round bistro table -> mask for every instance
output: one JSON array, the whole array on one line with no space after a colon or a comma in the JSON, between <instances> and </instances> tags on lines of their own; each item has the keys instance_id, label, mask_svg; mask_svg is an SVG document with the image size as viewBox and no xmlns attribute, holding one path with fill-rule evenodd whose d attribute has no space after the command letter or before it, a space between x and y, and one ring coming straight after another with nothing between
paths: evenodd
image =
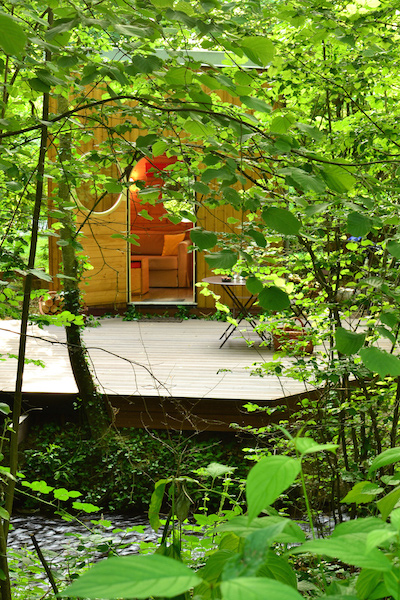
<instances>
[{"instance_id":1,"label":"round bistro table","mask_svg":"<svg viewBox=\"0 0 400 600\"><path fill-rule=\"evenodd\" d=\"M220 286L224 288L231 299L235 308L237 309L238 313L235 319L237 322L237 326L231 323L222 334L219 339L221 340L220 349L225 344L243 320L247 321L251 326L254 331L258 334L262 341L269 343L269 339L261 332L256 329L257 324L250 312L250 310L257 298L257 295L252 294L248 297L239 296L235 288L242 288L246 286L246 282L244 278L241 278L237 281L223 281L221 276L212 276L202 279L202 282Z\"/></svg>"}]
</instances>

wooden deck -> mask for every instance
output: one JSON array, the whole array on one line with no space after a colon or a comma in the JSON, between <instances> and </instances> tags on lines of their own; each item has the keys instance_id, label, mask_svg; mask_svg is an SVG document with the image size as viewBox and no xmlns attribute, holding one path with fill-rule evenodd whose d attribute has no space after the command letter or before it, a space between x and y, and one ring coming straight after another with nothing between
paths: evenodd
<instances>
[{"instance_id":1,"label":"wooden deck","mask_svg":"<svg viewBox=\"0 0 400 600\"><path fill-rule=\"evenodd\" d=\"M85 329L84 335L94 372L101 390L106 393L117 410L117 426L175 427L181 429L226 430L232 421L244 425L261 425L268 420L264 413L248 413L242 406L250 401L263 405L293 406L300 396L312 394L313 389L300 382L287 378L252 375L252 364L272 361L273 351L259 345L259 337L253 332L246 331L243 335L256 343L250 348L241 335L235 335L220 349L219 337L226 328L226 323L198 320L190 320L179 322L141 320L127 323L120 318L100 319L101 327ZM59 408L76 397L77 389L70 369L63 328L52 326L41 329L32 324L28 330L27 357L43 361L45 368L29 364L25 367L23 390L25 402L29 407L42 406ZM0 354L17 354L19 337L19 321L1 321L0 326ZM7 358L0 365L0 391L4 394L12 393L15 385L16 359Z\"/></svg>"}]
</instances>

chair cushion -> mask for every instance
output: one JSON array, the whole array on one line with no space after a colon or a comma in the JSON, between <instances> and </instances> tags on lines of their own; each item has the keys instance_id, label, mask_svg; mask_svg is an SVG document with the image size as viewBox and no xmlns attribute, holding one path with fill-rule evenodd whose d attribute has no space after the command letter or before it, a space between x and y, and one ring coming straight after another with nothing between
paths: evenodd
<instances>
[{"instance_id":1,"label":"chair cushion","mask_svg":"<svg viewBox=\"0 0 400 600\"><path fill-rule=\"evenodd\" d=\"M164 235L164 243L163 245L162 256L178 256L178 247L179 243L185 239L185 233L177 233L179 234Z\"/></svg>"}]
</instances>

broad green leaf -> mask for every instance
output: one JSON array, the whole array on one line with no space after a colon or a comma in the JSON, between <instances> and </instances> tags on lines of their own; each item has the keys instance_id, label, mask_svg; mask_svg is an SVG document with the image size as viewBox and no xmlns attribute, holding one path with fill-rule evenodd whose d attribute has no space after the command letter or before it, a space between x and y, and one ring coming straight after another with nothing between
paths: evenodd
<instances>
[{"instance_id":1,"label":"broad green leaf","mask_svg":"<svg viewBox=\"0 0 400 600\"><path fill-rule=\"evenodd\" d=\"M205 184L201 182L196 181L193 185L193 188L195 192L200 194L207 195L210 193L210 187Z\"/></svg>"},{"instance_id":2,"label":"broad green leaf","mask_svg":"<svg viewBox=\"0 0 400 600\"><path fill-rule=\"evenodd\" d=\"M390 464L393 464L400 461L400 447L396 447L394 448L390 448L384 451L374 458L371 464L368 473L368 477L374 472L382 467L386 466Z\"/></svg>"},{"instance_id":3,"label":"broad green leaf","mask_svg":"<svg viewBox=\"0 0 400 600\"><path fill-rule=\"evenodd\" d=\"M372 483L368 481L363 481L355 484L353 487L342 500L341 502L360 504L364 503L368 503L374 500L377 495L384 490L376 484Z\"/></svg>"},{"instance_id":4,"label":"broad green leaf","mask_svg":"<svg viewBox=\"0 0 400 600\"><path fill-rule=\"evenodd\" d=\"M337 525L331 535L331 537L339 537L343 535L349 536L353 534L357 534L362 533L367 534L372 531L375 531L381 529L388 530L389 525L377 517L368 517L366 518L361 518L345 521Z\"/></svg>"},{"instance_id":5,"label":"broad green leaf","mask_svg":"<svg viewBox=\"0 0 400 600\"><path fill-rule=\"evenodd\" d=\"M263 285L261 281L256 277L250 277L246 279L246 286L248 290L251 294L255 295L259 293L263 290Z\"/></svg>"},{"instance_id":6,"label":"broad green leaf","mask_svg":"<svg viewBox=\"0 0 400 600\"><path fill-rule=\"evenodd\" d=\"M312 191L316 193L321 193L325 190L326 186L323 180L319 176L315 175L296 167L287 167L278 171L278 175L283 175L287 177L287 183L292 185L306 192L308 191Z\"/></svg>"},{"instance_id":7,"label":"broad green leaf","mask_svg":"<svg viewBox=\"0 0 400 600\"><path fill-rule=\"evenodd\" d=\"M229 559L236 555L233 550L225 549L221 549L212 554L207 560L205 566L199 569L198 573L204 581L194 589L194 597L202 597L209 589L209 584L216 584L219 580L224 566Z\"/></svg>"},{"instance_id":8,"label":"broad green leaf","mask_svg":"<svg viewBox=\"0 0 400 600\"><path fill-rule=\"evenodd\" d=\"M267 226L284 235L297 235L301 226L301 222L289 211L285 209L274 207L270 207L262 211L262 217Z\"/></svg>"},{"instance_id":9,"label":"broad green leaf","mask_svg":"<svg viewBox=\"0 0 400 600\"><path fill-rule=\"evenodd\" d=\"M366 549L367 551L373 548L382 547L387 547L388 543L396 537L398 532L394 531L380 529L380 530L371 531L367 536L366 545Z\"/></svg>"},{"instance_id":10,"label":"broad green leaf","mask_svg":"<svg viewBox=\"0 0 400 600\"><path fill-rule=\"evenodd\" d=\"M241 39L240 46L248 57L255 62L263 66L267 66L272 60L274 56L274 47L271 41L265 37L257 36L249 36Z\"/></svg>"},{"instance_id":11,"label":"broad green leaf","mask_svg":"<svg viewBox=\"0 0 400 600\"><path fill-rule=\"evenodd\" d=\"M315 442L312 438L306 437L297 437L293 439L296 450L302 455L306 455L322 451L331 451L335 452L339 445L331 443L321 444Z\"/></svg>"},{"instance_id":12,"label":"broad green leaf","mask_svg":"<svg viewBox=\"0 0 400 600\"><path fill-rule=\"evenodd\" d=\"M218 477L222 477L228 474L234 473L236 467L231 467L216 462L212 462L206 467L201 469L201 476L208 476L214 479Z\"/></svg>"},{"instance_id":13,"label":"broad green leaf","mask_svg":"<svg viewBox=\"0 0 400 600\"><path fill-rule=\"evenodd\" d=\"M295 573L287 561L283 557L278 555L273 551L269 550L266 556L265 563L257 572L257 576L261 577L265 577L279 581L296 589L297 589L297 578Z\"/></svg>"},{"instance_id":14,"label":"broad green leaf","mask_svg":"<svg viewBox=\"0 0 400 600\"><path fill-rule=\"evenodd\" d=\"M388 252L393 256L398 259L400 259L400 243L395 241L389 241L386 246Z\"/></svg>"},{"instance_id":15,"label":"broad green leaf","mask_svg":"<svg viewBox=\"0 0 400 600\"><path fill-rule=\"evenodd\" d=\"M369 217L364 214L359 212L353 211L348 215L347 220L347 232L351 235L359 237L363 237L367 235L371 231L372 225L372 221Z\"/></svg>"},{"instance_id":16,"label":"broad green leaf","mask_svg":"<svg viewBox=\"0 0 400 600\"><path fill-rule=\"evenodd\" d=\"M341 327L338 327L335 333L336 350L337 349L339 353L349 356L357 353L363 345L365 340L366 335L361 333L355 333Z\"/></svg>"},{"instance_id":17,"label":"broad green leaf","mask_svg":"<svg viewBox=\"0 0 400 600\"><path fill-rule=\"evenodd\" d=\"M152 150L154 155L154 156L158 156L163 155L166 150L167 150L169 146L166 141L161 140L153 144Z\"/></svg>"},{"instance_id":18,"label":"broad green leaf","mask_svg":"<svg viewBox=\"0 0 400 600\"><path fill-rule=\"evenodd\" d=\"M285 527L276 539L277 542L286 544L291 543L301 543L305 541L305 535L302 529L293 520L278 516L272 516L256 518L249 523L247 516L237 516L227 522L222 524L217 527L217 532L223 532L227 531L232 532L241 537L246 537L256 530L266 528L273 524L281 522L285 522Z\"/></svg>"},{"instance_id":19,"label":"broad green leaf","mask_svg":"<svg viewBox=\"0 0 400 600\"><path fill-rule=\"evenodd\" d=\"M290 299L286 292L279 288L275 286L264 287L264 289L259 293L258 300L260 306L266 310L274 311L278 311L286 309L290 306Z\"/></svg>"},{"instance_id":20,"label":"broad green leaf","mask_svg":"<svg viewBox=\"0 0 400 600\"><path fill-rule=\"evenodd\" d=\"M238 259L238 255L230 250L222 250L221 252L212 254L205 256L205 260L212 269L224 269L228 270L232 268L236 263Z\"/></svg>"},{"instance_id":21,"label":"broad green leaf","mask_svg":"<svg viewBox=\"0 0 400 600\"><path fill-rule=\"evenodd\" d=\"M367 569L363 569L359 575L356 582L356 590L360 599L361 600L367 600L371 595L376 588L383 580L383 575L376 571ZM375 596L377 598L381 596Z\"/></svg>"},{"instance_id":22,"label":"broad green leaf","mask_svg":"<svg viewBox=\"0 0 400 600\"><path fill-rule=\"evenodd\" d=\"M278 581L261 577L240 577L221 582L221 594L222 600L258 600L270 598L274 600L302 600L302 596L293 588Z\"/></svg>"},{"instance_id":23,"label":"broad green leaf","mask_svg":"<svg viewBox=\"0 0 400 600\"><path fill-rule=\"evenodd\" d=\"M159 514L161 509L162 502L164 495L166 484L168 483L169 479L163 479L156 482L155 485L154 490L151 497L148 514L150 524L154 531L158 531L160 524Z\"/></svg>"},{"instance_id":24,"label":"broad green leaf","mask_svg":"<svg viewBox=\"0 0 400 600\"><path fill-rule=\"evenodd\" d=\"M270 128L271 133L285 134L290 128L294 122L295 119L289 115L279 115L274 118L271 123Z\"/></svg>"},{"instance_id":25,"label":"broad green leaf","mask_svg":"<svg viewBox=\"0 0 400 600\"><path fill-rule=\"evenodd\" d=\"M347 564L352 565L356 567L367 568L378 571L389 571L391 568L391 561L379 550L374 548L367 551L366 546L367 534L354 534L331 538L308 541L301 546L290 550L290 554L298 554L308 552L313 554L327 556L342 561Z\"/></svg>"},{"instance_id":26,"label":"broad green leaf","mask_svg":"<svg viewBox=\"0 0 400 600\"><path fill-rule=\"evenodd\" d=\"M384 583L387 590L390 595L396 600L400 600L400 568L393 566L391 572L384 572Z\"/></svg>"},{"instance_id":27,"label":"broad green leaf","mask_svg":"<svg viewBox=\"0 0 400 600\"><path fill-rule=\"evenodd\" d=\"M174 85L190 85L193 78L193 74L192 70L182 66L183 67L174 67L169 69L165 75L165 79L169 84Z\"/></svg>"},{"instance_id":28,"label":"broad green leaf","mask_svg":"<svg viewBox=\"0 0 400 600\"><path fill-rule=\"evenodd\" d=\"M201 583L201 579L187 567L178 561L158 554L152 555L136 555L117 557L104 560L96 564L71 585L59 594L63 597L101 598L105 600L114 600L118 598L129 598L146 599L150 596L157 596L172 598L189 590L193 587Z\"/></svg>"},{"instance_id":29,"label":"broad green leaf","mask_svg":"<svg viewBox=\"0 0 400 600\"><path fill-rule=\"evenodd\" d=\"M400 376L400 360L395 356L385 351L375 347L369 347L367 348L363 348L359 353L365 367L371 371L379 374L383 379L386 375L395 376Z\"/></svg>"},{"instance_id":30,"label":"broad green leaf","mask_svg":"<svg viewBox=\"0 0 400 600\"><path fill-rule=\"evenodd\" d=\"M248 507L248 517L250 522L265 508L276 500L284 490L288 488L295 480L300 470L300 461L286 456L277 455L263 458L250 470L246 483L246 495Z\"/></svg>"},{"instance_id":31,"label":"broad green leaf","mask_svg":"<svg viewBox=\"0 0 400 600\"><path fill-rule=\"evenodd\" d=\"M51 88L48 84L44 82L40 79L36 77L28 80L28 82L31 88L36 91L45 93L49 93Z\"/></svg>"},{"instance_id":32,"label":"broad green leaf","mask_svg":"<svg viewBox=\"0 0 400 600\"><path fill-rule=\"evenodd\" d=\"M98 512L100 510L99 507L91 503L74 501L72 505L75 510L82 511L89 514L90 513Z\"/></svg>"},{"instance_id":33,"label":"broad green leaf","mask_svg":"<svg viewBox=\"0 0 400 600\"><path fill-rule=\"evenodd\" d=\"M380 319L382 323L386 325L391 329L392 329L396 328L399 322L399 318L397 314L394 312L388 311L386 312L382 312L380 316Z\"/></svg>"},{"instance_id":34,"label":"broad green leaf","mask_svg":"<svg viewBox=\"0 0 400 600\"><path fill-rule=\"evenodd\" d=\"M217 243L218 239L217 235L213 232L198 228L193 228L190 233L190 237L194 244L201 250L209 249L214 247Z\"/></svg>"},{"instance_id":35,"label":"broad green leaf","mask_svg":"<svg viewBox=\"0 0 400 600\"><path fill-rule=\"evenodd\" d=\"M321 173L325 181L330 189L339 193L345 193L352 189L356 181L352 174L343 168L339 166L327 166L322 169Z\"/></svg>"},{"instance_id":36,"label":"broad green leaf","mask_svg":"<svg viewBox=\"0 0 400 600\"><path fill-rule=\"evenodd\" d=\"M9 405L5 403L0 403L0 413L7 415L8 414L11 412L11 409Z\"/></svg>"},{"instance_id":37,"label":"broad green leaf","mask_svg":"<svg viewBox=\"0 0 400 600\"><path fill-rule=\"evenodd\" d=\"M10 517L9 513L8 512L4 507L0 507L0 518L4 520L9 521Z\"/></svg>"},{"instance_id":38,"label":"broad green leaf","mask_svg":"<svg viewBox=\"0 0 400 600\"><path fill-rule=\"evenodd\" d=\"M116 181L108 181L110 182L106 182L104 186L108 193L122 193L123 189L124 189L121 183L120 183Z\"/></svg>"},{"instance_id":39,"label":"broad green leaf","mask_svg":"<svg viewBox=\"0 0 400 600\"><path fill-rule=\"evenodd\" d=\"M263 234L259 231L252 229L248 231L248 235L253 238L253 239L259 247L265 248L267 244L267 242Z\"/></svg>"},{"instance_id":40,"label":"broad green leaf","mask_svg":"<svg viewBox=\"0 0 400 600\"><path fill-rule=\"evenodd\" d=\"M70 497L68 490L64 488L58 488L53 490L54 497L59 500L64 501L68 500Z\"/></svg>"},{"instance_id":41,"label":"broad green leaf","mask_svg":"<svg viewBox=\"0 0 400 600\"><path fill-rule=\"evenodd\" d=\"M24 49L27 41L27 38L21 26L12 18L4 14L0 14L0 46L6 54L13 56L19 56Z\"/></svg>"},{"instance_id":42,"label":"broad green leaf","mask_svg":"<svg viewBox=\"0 0 400 600\"><path fill-rule=\"evenodd\" d=\"M240 101L246 106L251 109L259 112L268 113L272 112L272 107L264 102L264 101L257 98L246 96L240 96Z\"/></svg>"}]
</instances>

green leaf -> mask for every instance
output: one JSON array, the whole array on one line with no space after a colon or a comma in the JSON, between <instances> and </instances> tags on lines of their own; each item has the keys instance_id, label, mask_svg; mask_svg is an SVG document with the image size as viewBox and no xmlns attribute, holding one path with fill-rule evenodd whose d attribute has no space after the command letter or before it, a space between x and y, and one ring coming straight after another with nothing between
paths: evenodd
<instances>
[{"instance_id":1,"label":"green leaf","mask_svg":"<svg viewBox=\"0 0 400 600\"><path fill-rule=\"evenodd\" d=\"M202 476L208 476L214 479L218 477L222 477L228 474L232 474L234 472L235 468L215 462L211 462L207 467L202 469L201 472Z\"/></svg>"},{"instance_id":2,"label":"green leaf","mask_svg":"<svg viewBox=\"0 0 400 600\"><path fill-rule=\"evenodd\" d=\"M256 277L250 277L246 279L246 286L249 292L253 295L255 295L259 293L263 290L263 285L261 281Z\"/></svg>"},{"instance_id":3,"label":"green leaf","mask_svg":"<svg viewBox=\"0 0 400 600\"><path fill-rule=\"evenodd\" d=\"M295 572L284 558L278 555L273 551L269 550L266 556L264 565L257 571L257 576L261 577L265 577L279 581L296 589L297 589L297 578Z\"/></svg>"},{"instance_id":4,"label":"green leaf","mask_svg":"<svg viewBox=\"0 0 400 600\"><path fill-rule=\"evenodd\" d=\"M306 455L323 451L331 451L335 452L339 445L331 443L322 444L316 443L316 441L309 437L295 437L294 440L294 444L297 451L302 455Z\"/></svg>"},{"instance_id":5,"label":"green leaf","mask_svg":"<svg viewBox=\"0 0 400 600\"><path fill-rule=\"evenodd\" d=\"M337 525L332 533L331 537L339 537L343 535L349 536L353 534L357 534L361 533L368 534L369 532L379 530L379 529L388 530L389 525L377 517L368 517L366 518L362 518L354 519L347 521L341 523Z\"/></svg>"},{"instance_id":6,"label":"green leaf","mask_svg":"<svg viewBox=\"0 0 400 600\"><path fill-rule=\"evenodd\" d=\"M365 367L371 371L379 374L383 379L386 375L395 376L400 376L400 359L385 351L375 347L369 347L367 348L363 348L359 353Z\"/></svg>"},{"instance_id":7,"label":"green leaf","mask_svg":"<svg viewBox=\"0 0 400 600\"><path fill-rule=\"evenodd\" d=\"M274 600L302 600L302 596L293 588L278 581L261 577L240 577L221 582L221 594L222 600L258 600L270 598Z\"/></svg>"},{"instance_id":8,"label":"green leaf","mask_svg":"<svg viewBox=\"0 0 400 600\"><path fill-rule=\"evenodd\" d=\"M256 243L259 247L265 248L267 244L267 242L263 234L259 231L252 229L248 231L248 235L251 236Z\"/></svg>"},{"instance_id":9,"label":"green leaf","mask_svg":"<svg viewBox=\"0 0 400 600\"><path fill-rule=\"evenodd\" d=\"M11 412L11 409L9 405L5 403L0 403L0 413L7 415L8 414Z\"/></svg>"},{"instance_id":10,"label":"green leaf","mask_svg":"<svg viewBox=\"0 0 400 600\"><path fill-rule=\"evenodd\" d=\"M9 513L8 512L4 507L0 507L0 518L4 520L9 521L10 517Z\"/></svg>"},{"instance_id":11,"label":"green leaf","mask_svg":"<svg viewBox=\"0 0 400 600\"><path fill-rule=\"evenodd\" d=\"M206 263L213 269L217 269L216 268L229 270L235 265L238 259L238 255L230 250L222 250L221 252L212 254L205 256Z\"/></svg>"},{"instance_id":12,"label":"green leaf","mask_svg":"<svg viewBox=\"0 0 400 600\"><path fill-rule=\"evenodd\" d=\"M250 470L246 483L246 493L248 508L248 514L249 522L256 517L265 508L276 500L284 490L288 488L294 481L300 471L300 461L286 456L275 455L263 458Z\"/></svg>"},{"instance_id":13,"label":"green leaf","mask_svg":"<svg viewBox=\"0 0 400 600\"><path fill-rule=\"evenodd\" d=\"M118 598L129 598L146 599L150 596L158 596L171 598L187 591L201 583L201 579L187 567L178 561L158 554L152 555L135 555L111 558L102 561L96 564L77 580L59 594L63 597L101 598L105 600L114 600Z\"/></svg>"},{"instance_id":14,"label":"green leaf","mask_svg":"<svg viewBox=\"0 0 400 600\"><path fill-rule=\"evenodd\" d=\"M270 113L272 110L271 106L265 103L264 101L257 98L246 96L240 96L240 100L244 105L253 110L260 112L266 113Z\"/></svg>"},{"instance_id":15,"label":"green leaf","mask_svg":"<svg viewBox=\"0 0 400 600\"><path fill-rule=\"evenodd\" d=\"M240 42L240 46L249 59L263 66L267 66L273 59L274 55L274 47L271 41L264 37L256 36L250 36L248 37L244 37Z\"/></svg>"},{"instance_id":16,"label":"green leaf","mask_svg":"<svg viewBox=\"0 0 400 600\"><path fill-rule=\"evenodd\" d=\"M98 512L99 511L99 507L95 505L90 503L74 501L72 505L75 510L82 511L89 514L90 513Z\"/></svg>"},{"instance_id":17,"label":"green leaf","mask_svg":"<svg viewBox=\"0 0 400 600\"><path fill-rule=\"evenodd\" d=\"M372 220L368 217L365 214L353 211L348 215L347 220L347 231L350 235L363 237L367 235L371 231L372 225Z\"/></svg>"},{"instance_id":18,"label":"green leaf","mask_svg":"<svg viewBox=\"0 0 400 600\"><path fill-rule=\"evenodd\" d=\"M50 92L50 88L51 89L49 85L38 78L32 78L28 80L28 82L31 88L36 91L46 93Z\"/></svg>"},{"instance_id":19,"label":"green leaf","mask_svg":"<svg viewBox=\"0 0 400 600\"><path fill-rule=\"evenodd\" d=\"M298 232L301 226L301 222L289 211L285 209L274 207L270 207L262 211L262 217L267 226L276 231L284 235L297 235Z\"/></svg>"},{"instance_id":20,"label":"green leaf","mask_svg":"<svg viewBox=\"0 0 400 600\"><path fill-rule=\"evenodd\" d=\"M365 340L366 335L361 333L355 333L341 327L338 327L335 333L336 348L339 353L349 356L357 353L363 345Z\"/></svg>"},{"instance_id":21,"label":"green leaf","mask_svg":"<svg viewBox=\"0 0 400 600\"><path fill-rule=\"evenodd\" d=\"M394 448L390 448L384 451L374 458L371 464L368 473L368 477L374 472L382 467L386 466L390 464L393 464L400 461L400 447L396 447Z\"/></svg>"},{"instance_id":22,"label":"green leaf","mask_svg":"<svg viewBox=\"0 0 400 600\"><path fill-rule=\"evenodd\" d=\"M386 521L388 517L396 505L400 498L400 486L390 492L376 503L381 515L382 520Z\"/></svg>"},{"instance_id":23,"label":"green leaf","mask_svg":"<svg viewBox=\"0 0 400 600\"><path fill-rule=\"evenodd\" d=\"M384 573L384 583L387 591L390 596L394 598L394 600L400 600L400 568L393 566L392 571Z\"/></svg>"},{"instance_id":24,"label":"green leaf","mask_svg":"<svg viewBox=\"0 0 400 600\"><path fill-rule=\"evenodd\" d=\"M279 311L290 307L290 299L286 292L279 288L275 286L264 287L264 289L259 293L258 300L260 306L266 310L273 311Z\"/></svg>"},{"instance_id":25,"label":"green leaf","mask_svg":"<svg viewBox=\"0 0 400 600\"><path fill-rule=\"evenodd\" d=\"M334 191L340 193L345 193L352 189L355 184L356 180L348 171L343 168L339 166L333 165L335 166L328 166L322 169L321 172L322 175L329 188Z\"/></svg>"},{"instance_id":26,"label":"green leaf","mask_svg":"<svg viewBox=\"0 0 400 600\"><path fill-rule=\"evenodd\" d=\"M256 530L266 528L273 524L281 522L285 522L285 527L282 532L276 538L277 542L286 544L293 543L301 543L305 541L305 535L302 529L292 520L278 516L272 516L256 518L249 523L248 519L245 515L241 516L235 517L217 527L217 532L232 532L241 537L246 537Z\"/></svg>"},{"instance_id":27,"label":"green leaf","mask_svg":"<svg viewBox=\"0 0 400 600\"><path fill-rule=\"evenodd\" d=\"M162 479L155 483L154 491L153 491L150 502L148 515L150 524L154 531L158 531L160 524L159 514L161 509L162 501L164 496L166 484L168 483L169 479Z\"/></svg>"},{"instance_id":28,"label":"green leaf","mask_svg":"<svg viewBox=\"0 0 400 600\"><path fill-rule=\"evenodd\" d=\"M347 564L352 565L356 567L367 568L377 571L389 571L391 568L391 561L380 551L376 548L366 549L367 534L360 534L345 535L339 537L307 541L302 546L290 550L291 554L298 554L308 552L313 554L327 556L342 561Z\"/></svg>"},{"instance_id":29,"label":"green leaf","mask_svg":"<svg viewBox=\"0 0 400 600\"><path fill-rule=\"evenodd\" d=\"M325 183L319 176L315 175L296 167L287 167L278 171L278 174L286 176L288 185L292 185L299 188L305 192L310 191L317 193L322 193L325 189Z\"/></svg>"},{"instance_id":30,"label":"green leaf","mask_svg":"<svg viewBox=\"0 0 400 600\"><path fill-rule=\"evenodd\" d=\"M374 500L377 495L384 490L376 484L372 483L368 481L363 481L355 484L353 487L341 501L342 502L359 504L368 503Z\"/></svg>"},{"instance_id":31,"label":"green leaf","mask_svg":"<svg viewBox=\"0 0 400 600\"><path fill-rule=\"evenodd\" d=\"M190 233L190 237L194 244L201 250L209 249L214 247L217 243L218 239L217 235L213 232L198 228L193 228Z\"/></svg>"},{"instance_id":32,"label":"green leaf","mask_svg":"<svg viewBox=\"0 0 400 600\"><path fill-rule=\"evenodd\" d=\"M290 128L294 122L294 118L288 115L279 115L274 118L271 123L270 128L271 133L285 134Z\"/></svg>"},{"instance_id":33,"label":"green leaf","mask_svg":"<svg viewBox=\"0 0 400 600\"><path fill-rule=\"evenodd\" d=\"M27 40L27 38L21 26L12 18L4 14L0 14L0 46L7 55L18 56L24 50Z\"/></svg>"},{"instance_id":34,"label":"green leaf","mask_svg":"<svg viewBox=\"0 0 400 600\"><path fill-rule=\"evenodd\" d=\"M372 597L372 593L381 582L383 578L382 574L378 572L367 569L363 569L357 579L356 584L356 590L360 599L361 600L367 600L367 598ZM375 598L379 598L381 596L375 596Z\"/></svg>"},{"instance_id":35,"label":"green leaf","mask_svg":"<svg viewBox=\"0 0 400 600\"><path fill-rule=\"evenodd\" d=\"M395 241L389 241L386 246L388 252L393 256L398 259L400 259L400 243L399 243Z\"/></svg>"}]
</instances>

